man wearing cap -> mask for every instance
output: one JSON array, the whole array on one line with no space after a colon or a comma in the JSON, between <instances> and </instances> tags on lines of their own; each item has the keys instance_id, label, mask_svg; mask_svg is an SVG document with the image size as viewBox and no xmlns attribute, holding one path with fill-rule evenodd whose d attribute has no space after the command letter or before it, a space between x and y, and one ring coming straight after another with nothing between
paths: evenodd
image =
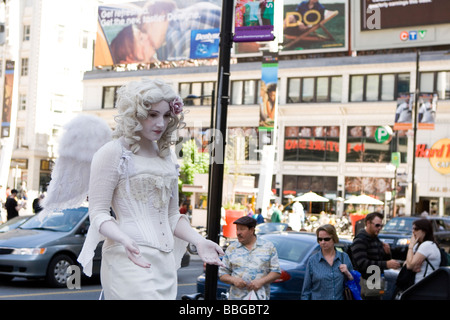
<instances>
[{"instance_id":1,"label":"man wearing cap","mask_svg":"<svg viewBox=\"0 0 450 320\"><path fill-rule=\"evenodd\" d=\"M235 221L238 241L233 242L227 249L223 258L224 267L220 267L219 272L220 280L231 285L229 295L229 300L235 300L246 299L253 290L259 300L268 300L270 296L270 283L279 278L281 273L276 249L272 243L256 236L255 232L256 220L248 216L244 216Z\"/></svg>"}]
</instances>

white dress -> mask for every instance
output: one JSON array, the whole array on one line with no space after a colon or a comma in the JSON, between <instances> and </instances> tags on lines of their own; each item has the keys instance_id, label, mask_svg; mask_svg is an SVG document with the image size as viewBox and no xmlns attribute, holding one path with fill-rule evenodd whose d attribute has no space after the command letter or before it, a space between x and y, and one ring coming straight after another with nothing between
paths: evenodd
<instances>
[{"instance_id":1,"label":"white dress","mask_svg":"<svg viewBox=\"0 0 450 320\"><path fill-rule=\"evenodd\" d=\"M174 230L180 218L187 218L179 213L178 198L178 172L175 160L170 156L163 158L159 157L149 158L135 155L124 147L119 139L107 143L96 153L92 161L89 189L89 214L91 223L83 249L78 259L89 277L92 272L92 260L96 246L100 241L105 240L102 252L101 279L105 299L175 299L177 291L177 272L186 249L186 242L174 237ZM142 255L150 262L151 268L139 267L129 260L123 246L110 239L106 239L98 232L102 223L111 220L118 224L119 228L138 243ZM115 220L110 213L111 206L116 216Z\"/></svg>"}]
</instances>

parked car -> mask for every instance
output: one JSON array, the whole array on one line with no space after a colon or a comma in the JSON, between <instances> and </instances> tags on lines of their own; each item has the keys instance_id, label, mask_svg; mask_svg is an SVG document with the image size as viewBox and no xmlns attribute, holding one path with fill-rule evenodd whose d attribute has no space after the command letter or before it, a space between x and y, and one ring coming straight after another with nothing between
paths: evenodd
<instances>
[{"instance_id":1,"label":"parked car","mask_svg":"<svg viewBox=\"0 0 450 320\"><path fill-rule=\"evenodd\" d=\"M261 235L261 238L271 241L277 249L280 265L282 270L280 278L271 284L270 300L299 300L301 296L304 276L307 261L311 255L321 249L317 241L316 235L312 233L294 232L283 232L281 233L272 233ZM222 299L223 295L228 291L229 285L218 280L217 291L217 299ZM201 274L197 279L197 292L203 294L205 289L205 274ZM339 249L346 251L351 243L351 241L342 238L340 243L335 246Z\"/></svg>"},{"instance_id":2,"label":"parked car","mask_svg":"<svg viewBox=\"0 0 450 320\"><path fill-rule=\"evenodd\" d=\"M34 216L35 215L27 215L23 216L18 216L11 219L2 224L0 224L0 233L2 233L15 229L25 222L30 218Z\"/></svg>"},{"instance_id":3,"label":"parked car","mask_svg":"<svg viewBox=\"0 0 450 320\"><path fill-rule=\"evenodd\" d=\"M16 229L0 234L0 280L9 280L15 277L36 278L45 278L49 285L53 287L64 287L68 276L66 272L68 266L76 264L76 259L82 248L89 225L88 208L83 207L47 213L40 213L30 218ZM94 260L93 272L99 274L100 260L100 250L97 250Z\"/></svg>"},{"instance_id":4,"label":"parked car","mask_svg":"<svg viewBox=\"0 0 450 320\"><path fill-rule=\"evenodd\" d=\"M414 220L423 218L419 216L409 216L407 217L395 217L389 220L379 233L379 239L390 245L393 259L406 260L406 258L408 247L412 233L412 225ZM428 217L432 222L434 235L436 240L442 248L444 248L447 253L450 253L450 218L446 217Z\"/></svg>"},{"instance_id":5,"label":"parked car","mask_svg":"<svg viewBox=\"0 0 450 320\"><path fill-rule=\"evenodd\" d=\"M267 223L262 223L256 226L255 228L255 232L257 235L261 235L269 233L285 231L287 231L289 227L290 226L286 223L280 223L271 222Z\"/></svg>"}]
</instances>

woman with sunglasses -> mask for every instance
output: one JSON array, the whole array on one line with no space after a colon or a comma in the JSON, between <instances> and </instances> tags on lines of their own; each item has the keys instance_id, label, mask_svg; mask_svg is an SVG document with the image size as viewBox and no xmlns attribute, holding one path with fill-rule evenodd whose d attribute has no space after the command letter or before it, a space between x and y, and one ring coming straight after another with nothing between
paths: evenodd
<instances>
[{"instance_id":1,"label":"woman with sunglasses","mask_svg":"<svg viewBox=\"0 0 450 320\"><path fill-rule=\"evenodd\" d=\"M413 222L413 230L408 250L406 261L407 268L416 272L415 283L421 280L426 276L439 267L441 259L441 256L439 248L434 239L432 223L429 219L421 219Z\"/></svg>"},{"instance_id":2,"label":"woman with sunglasses","mask_svg":"<svg viewBox=\"0 0 450 320\"><path fill-rule=\"evenodd\" d=\"M353 276L350 272L353 268L349 257L346 253L336 250L334 245L339 242L335 227L329 224L320 226L316 231L317 239L320 246L320 250L311 256L307 264L302 293L301 300L344 300L344 284L345 280L353 280Z\"/></svg>"}]
</instances>

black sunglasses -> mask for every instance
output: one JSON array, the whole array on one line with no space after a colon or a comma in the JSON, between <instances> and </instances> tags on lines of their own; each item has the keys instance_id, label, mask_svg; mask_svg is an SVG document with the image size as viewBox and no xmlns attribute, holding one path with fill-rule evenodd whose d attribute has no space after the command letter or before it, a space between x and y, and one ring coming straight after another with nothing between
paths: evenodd
<instances>
[{"instance_id":1,"label":"black sunglasses","mask_svg":"<svg viewBox=\"0 0 450 320\"><path fill-rule=\"evenodd\" d=\"M372 222L371 223L377 228L379 228L385 226L382 224L376 224Z\"/></svg>"},{"instance_id":2,"label":"black sunglasses","mask_svg":"<svg viewBox=\"0 0 450 320\"><path fill-rule=\"evenodd\" d=\"M323 238L319 237L317 239L318 242L325 241L327 242L331 240L331 237L327 237Z\"/></svg>"}]
</instances>

